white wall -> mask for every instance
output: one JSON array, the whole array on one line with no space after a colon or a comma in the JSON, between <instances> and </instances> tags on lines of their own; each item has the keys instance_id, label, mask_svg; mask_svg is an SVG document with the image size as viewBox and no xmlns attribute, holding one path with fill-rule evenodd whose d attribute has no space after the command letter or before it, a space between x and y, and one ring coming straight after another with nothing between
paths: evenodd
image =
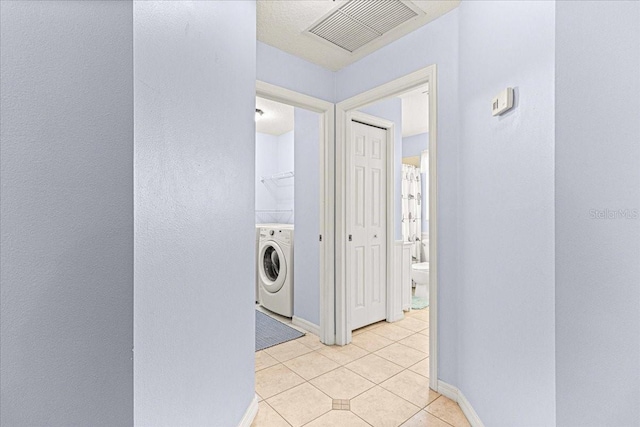
<instances>
[{"instance_id":1,"label":"white wall","mask_svg":"<svg viewBox=\"0 0 640 427\"><path fill-rule=\"evenodd\" d=\"M486 426L551 426L555 424L554 257L554 94L555 2L537 2L469 1L460 5L459 98L460 117L459 192L458 218L460 259L458 280L459 386ZM491 117L491 98L508 85L516 88L515 109L500 117Z\"/></svg>"},{"instance_id":2,"label":"white wall","mask_svg":"<svg viewBox=\"0 0 640 427\"><path fill-rule=\"evenodd\" d=\"M278 136L256 132L256 147L255 162L256 168L255 189L256 210L266 210L270 211L281 210L294 210L294 190L295 178L289 178L278 180L266 180L262 183L261 176L269 177L286 172L294 171L294 135L291 131ZM294 217L293 213L256 212L256 223L294 223Z\"/></svg>"},{"instance_id":3,"label":"white wall","mask_svg":"<svg viewBox=\"0 0 640 427\"><path fill-rule=\"evenodd\" d=\"M591 211L640 210L640 2L597 1L593 2L557 2L556 7L556 245L556 313L557 425L563 427L640 426L640 218L597 219Z\"/></svg>"},{"instance_id":4,"label":"white wall","mask_svg":"<svg viewBox=\"0 0 640 427\"><path fill-rule=\"evenodd\" d=\"M134 331L135 340L134 387L135 424L141 426L211 425L236 426L254 397L254 268L240 268L255 259L254 194L254 170L251 166L255 153L255 2L169 2L136 2L134 6L135 114L135 268Z\"/></svg>"},{"instance_id":5,"label":"white wall","mask_svg":"<svg viewBox=\"0 0 640 427\"><path fill-rule=\"evenodd\" d=\"M132 193L133 185L132 2L2 1L0 5L1 120L1 276L0 425L5 426L124 426L133 424L133 216Z\"/></svg>"},{"instance_id":6,"label":"white wall","mask_svg":"<svg viewBox=\"0 0 640 427\"><path fill-rule=\"evenodd\" d=\"M335 73L312 63L261 42L257 42L257 79L275 85L282 87L327 101L333 102L335 98Z\"/></svg>"},{"instance_id":7,"label":"white wall","mask_svg":"<svg viewBox=\"0 0 640 427\"><path fill-rule=\"evenodd\" d=\"M283 173L293 171L295 172L294 145L294 130L278 136L277 173ZM294 210L294 199L295 177L293 179L289 178L281 180L277 182L277 201L279 210ZM284 215L282 219L286 219L285 223L294 223L294 217L291 215Z\"/></svg>"},{"instance_id":8,"label":"white wall","mask_svg":"<svg viewBox=\"0 0 640 427\"><path fill-rule=\"evenodd\" d=\"M438 65L438 107L439 321L439 378L461 388L486 425L553 425L555 419L554 322L553 153L554 4L550 2L463 2L460 8L338 72L336 86L338 102L434 63ZM502 118L492 118L488 106L493 95L506 86L517 86L517 95L523 97L514 112ZM487 384L510 398L507 410L502 399L487 391ZM497 33L495 27L507 28ZM536 405L530 405L535 394ZM501 37L506 30L511 36Z\"/></svg>"},{"instance_id":9,"label":"white wall","mask_svg":"<svg viewBox=\"0 0 640 427\"><path fill-rule=\"evenodd\" d=\"M394 157L393 162L395 169L393 174L394 178L393 186L394 184L395 197L393 202L394 206L394 216L393 220L394 226L394 240L402 240L402 197L401 193L402 181L401 167L402 159L402 100L399 98L390 98L360 109L361 112L377 117L385 119L394 123L394 145L393 149Z\"/></svg>"},{"instance_id":10,"label":"white wall","mask_svg":"<svg viewBox=\"0 0 640 427\"><path fill-rule=\"evenodd\" d=\"M296 214L294 240L294 315L318 326L320 321L319 259L320 255L319 235L320 207L320 181L319 158L320 154L319 137L319 114L295 107L295 163L296 167L295 188L295 208Z\"/></svg>"},{"instance_id":11,"label":"white wall","mask_svg":"<svg viewBox=\"0 0 640 427\"><path fill-rule=\"evenodd\" d=\"M457 384L457 233L457 182L458 158L458 9L451 12L339 71L336 75L336 101L341 101L432 64L437 64L438 70L438 208L439 218L438 231L440 255L438 259L439 283L439 377L446 382Z\"/></svg>"},{"instance_id":12,"label":"white wall","mask_svg":"<svg viewBox=\"0 0 640 427\"><path fill-rule=\"evenodd\" d=\"M423 151L429 149L429 136L428 132L402 138L402 157L420 156Z\"/></svg>"},{"instance_id":13,"label":"white wall","mask_svg":"<svg viewBox=\"0 0 640 427\"><path fill-rule=\"evenodd\" d=\"M279 172L278 167L278 136L256 132L255 141L255 210L277 210L277 194L272 183L268 181L262 182L261 176L269 177Z\"/></svg>"}]
</instances>

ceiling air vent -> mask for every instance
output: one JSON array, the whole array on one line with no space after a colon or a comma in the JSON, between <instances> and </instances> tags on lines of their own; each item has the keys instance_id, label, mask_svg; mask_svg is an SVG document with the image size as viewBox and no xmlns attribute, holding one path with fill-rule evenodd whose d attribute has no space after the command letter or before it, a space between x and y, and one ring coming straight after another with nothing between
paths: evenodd
<instances>
[{"instance_id":1,"label":"ceiling air vent","mask_svg":"<svg viewBox=\"0 0 640 427\"><path fill-rule=\"evenodd\" d=\"M351 0L320 20L307 31L349 52L353 52L393 29L417 16L419 9L410 7L404 2L397 0Z\"/></svg>"}]
</instances>

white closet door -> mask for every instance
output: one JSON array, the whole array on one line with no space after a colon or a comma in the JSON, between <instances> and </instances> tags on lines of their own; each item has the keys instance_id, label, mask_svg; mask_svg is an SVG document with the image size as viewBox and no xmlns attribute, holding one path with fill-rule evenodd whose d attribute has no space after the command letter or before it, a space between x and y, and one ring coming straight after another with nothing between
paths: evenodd
<instances>
[{"instance_id":1,"label":"white closet door","mask_svg":"<svg viewBox=\"0 0 640 427\"><path fill-rule=\"evenodd\" d=\"M351 298L351 322L352 330L386 319L386 261L387 247L386 224L387 185L386 172L387 135L386 130L353 122L349 145L347 201L349 207L348 232L351 240L347 242L348 248L347 270L348 286Z\"/></svg>"}]
</instances>

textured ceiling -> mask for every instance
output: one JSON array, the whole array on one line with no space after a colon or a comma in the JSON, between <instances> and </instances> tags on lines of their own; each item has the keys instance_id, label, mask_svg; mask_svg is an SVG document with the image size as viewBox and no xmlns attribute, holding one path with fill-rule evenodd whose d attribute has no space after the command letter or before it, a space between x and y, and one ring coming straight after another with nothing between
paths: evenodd
<instances>
[{"instance_id":1,"label":"textured ceiling","mask_svg":"<svg viewBox=\"0 0 640 427\"><path fill-rule=\"evenodd\" d=\"M352 53L333 45L306 32L308 28L318 20L334 10L345 4L346 0L257 0L257 36L260 41L331 70L336 71L350 64L450 11L459 5L460 0L430 1L419 0L410 2L425 13L390 31L363 47Z\"/></svg>"},{"instance_id":2,"label":"textured ceiling","mask_svg":"<svg viewBox=\"0 0 640 427\"><path fill-rule=\"evenodd\" d=\"M293 130L294 128L294 107L277 102L261 98L256 98L256 108L261 109L264 113L256 123L256 132L278 136Z\"/></svg>"}]
</instances>

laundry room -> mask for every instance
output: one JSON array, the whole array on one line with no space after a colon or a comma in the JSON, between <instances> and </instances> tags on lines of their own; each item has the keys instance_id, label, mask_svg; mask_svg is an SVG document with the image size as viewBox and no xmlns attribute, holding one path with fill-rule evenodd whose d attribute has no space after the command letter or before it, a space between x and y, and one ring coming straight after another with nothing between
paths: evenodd
<instances>
[{"instance_id":1,"label":"laundry room","mask_svg":"<svg viewBox=\"0 0 640 427\"><path fill-rule=\"evenodd\" d=\"M256 255L254 267L256 271L256 349L271 346L305 333L319 334L320 308L320 244L319 240L320 218L320 148L321 116L317 113L265 98L256 97L255 194ZM288 329L282 329L281 324L288 325Z\"/></svg>"}]
</instances>

